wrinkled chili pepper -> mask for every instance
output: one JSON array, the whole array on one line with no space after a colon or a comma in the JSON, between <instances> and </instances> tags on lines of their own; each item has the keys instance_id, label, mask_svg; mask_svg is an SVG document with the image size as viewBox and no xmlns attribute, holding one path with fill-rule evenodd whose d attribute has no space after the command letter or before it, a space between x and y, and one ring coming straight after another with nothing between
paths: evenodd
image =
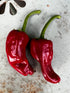
<instances>
[{"instance_id":1,"label":"wrinkled chili pepper","mask_svg":"<svg viewBox=\"0 0 70 93\"><path fill-rule=\"evenodd\" d=\"M52 83L58 83L60 81L60 77L55 73L51 65L51 63L53 56L53 44L51 40L44 39L44 35L46 30L48 26L51 22L53 19L58 18L59 20L60 16L58 15L56 15L52 17L45 25L43 29L41 34L40 39L32 39L30 45L30 50L31 54L33 57L34 58L40 63L43 75L46 80Z\"/></svg>"},{"instance_id":2,"label":"wrinkled chili pepper","mask_svg":"<svg viewBox=\"0 0 70 93\"><path fill-rule=\"evenodd\" d=\"M29 18L31 16L35 14L40 14L41 11L39 10L35 10L37 11L33 11L27 15L24 21L23 27L22 27L21 31L17 30L13 30L8 34L6 42L6 52L8 60L11 66L17 71L23 75L26 76L29 74L32 75L33 74L33 70L28 61L26 57L26 47L29 41L29 37L28 36L25 32L26 25Z\"/></svg>"}]
</instances>

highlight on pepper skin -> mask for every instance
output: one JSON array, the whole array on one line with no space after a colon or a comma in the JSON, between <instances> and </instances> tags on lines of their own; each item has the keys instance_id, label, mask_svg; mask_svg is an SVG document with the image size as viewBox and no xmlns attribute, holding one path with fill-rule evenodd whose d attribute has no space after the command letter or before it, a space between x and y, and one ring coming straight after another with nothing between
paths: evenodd
<instances>
[{"instance_id":1,"label":"highlight on pepper skin","mask_svg":"<svg viewBox=\"0 0 70 93\"><path fill-rule=\"evenodd\" d=\"M16 30L12 30L9 34L6 41L6 52L8 60L11 66L17 71L23 75L26 76L29 74L32 75L33 74L33 70L28 61L26 57L26 47L29 41L29 39L28 35L24 32Z\"/></svg>"},{"instance_id":2,"label":"highlight on pepper skin","mask_svg":"<svg viewBox=\"0 0 70 93\"><path fill-rule=\"evenodd\" d=\"M56 15L54 16L48 20L48 21L44 26L41 33L40 38L36 39L32 39L30 43L30 50L32 57L38 61L40 63L42 72L45 79L50 82L53 83L59 83L60 81L60 77L56 74L52 68L51 63L53 56L53 44L51 40L44 39L45 32L50 23L56 18L58 18L58 19L62 17L60 15Z\"/></svg>"},{"instance_id":3,"label":"highlight on pepper skin","mask_svg":"<svg viewBox=\"0 0 70 93\"><path fill-rule=\"evenodd\" d=\"M50 82L53 83L58 83L60 81L60 77L56 74L52 68L51 63L53 56L53 45L52 41L43 39L35 40L37 39L32 39L30 46L32 48L30 50L31 54L33 57L34 58L40 63L42 72L45 79Z\"/></svg>"},{"instance_id":4,"label":"highlight on pepper skin","mask_svg":"<svg viewBox=\"0 0 70 93\"><path fill-rule=\"evenodd\" d=\"M24 23L22 28L19 32L19 30L13 30L8 34L6 42L6 52L8 60L11 66L17 71L23 75L26 76L29 74L32 75L34 71L33 70L28 61L26 57L26 47L29 41L30 40L28 36L25 32L26 27L28 19L29 19L29 17L35 14L40 14L41 12L40 10L37 10L33 11L27 15L24 21ZM62 17L58 15L56 15L51 18L50 19L45 25L43 28L42 32L41 33L40 38L36 39L32 39L30 42L30 50L31 54L33 57L34 58L40 63L43 75L46 80L52 83L58 83L60 81L60 77L56 74L52 68L51 63L53 56L53 44L51 40L44 39L45 32L49 24L56 18L58 18L58 19Z\"/></svg>"},{"instance_id":5,"label":"highlight on pepper skin","mask_svg":"<svg viewBox=\"0 0 70 93\"><path fill-rule=\"evenodd\" d=\"M36 14L40 14L42 12L40 10L37 10L30 12L26 17L25 19L21 30L14 30L10 31L10 32L7 37L6 44L6 52L8 60L11 66L17 71L21 74L25 76L29 75L28 74L32 75L34 73L33 69L30 65L27 58L26 57L26 48L30 39L29 37L25 32L26 27L29 17Z\"/></svg>"}]
</instances>

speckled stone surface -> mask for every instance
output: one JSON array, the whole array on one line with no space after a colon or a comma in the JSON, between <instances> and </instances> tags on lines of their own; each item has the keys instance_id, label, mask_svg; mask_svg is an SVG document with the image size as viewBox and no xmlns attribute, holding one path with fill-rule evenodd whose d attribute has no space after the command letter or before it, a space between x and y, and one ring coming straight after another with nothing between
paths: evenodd
<instances>
[{"instance_id":1,"label":"speckled stone surface","mask_svg":"<svg viewBox=\"0 0 70 93\"><path fill-rule=\"evenodd\" d=\"M25 0L26 2L26 7L22 8L15 4L13 0L6 0L7 3L6 5L5 12L4 14L0 14L0 93L70 93L70 0ZM47 38L53 41L53 48L54 54L52 62L53 69L59 74L61 78L61 82L58 84L52 84L48 82L43 78L40 67L40 64L36 61L30 56L29 51L27 51L27 56L30 62L34 68L35 72L32 76L29 76L25 77L20 74L13 69L9 64L6 55L5 46L6 38L11 29L20 29L22 26L25 16L30 12L37 9L42 11L40 15L35 15L30 18L27 25L26 32L29 36L33 38L34 37L39 37L42 29L47 20L52 16L56 14L60 14L62 17L61 19L55 19L48 28L45 35L45 38ZM17 10L17 14L15 15L11 15L9 12L9 3L12 2L16 8ZM0 4L5 1L5 0L1 0L0 3Z\"/></svg>"}]
</instances>

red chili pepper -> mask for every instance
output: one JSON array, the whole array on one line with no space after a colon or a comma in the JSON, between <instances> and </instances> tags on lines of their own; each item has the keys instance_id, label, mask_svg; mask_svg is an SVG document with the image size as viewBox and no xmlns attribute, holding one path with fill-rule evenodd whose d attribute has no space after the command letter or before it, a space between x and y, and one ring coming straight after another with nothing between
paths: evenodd
<instances>
[{"instance_id":1,"label":"red chili pepper","mask_svg":"<svg viewBox=\"0 0 70 93\"><path fill-rule=\"evenodd\" d=\"M33 39L31 40L30 49L31 54L33 57L34 58L40 63L43 75L46 80L52 83L58 83L60 81L60 77L56 74L52 68L51 63L53 56L53 44L51 40L44 39L44 36L46 29L52 20L56 18L60 18L60 16L58 15L54 16L45 24L45 25L43 29L41 34L40 39Z\"/></svg>"},{"instance_id":2,"label":"red chili pepper","mask_svg":"<svg viewBox=\"0 0 70 93\"><path fill-rule=\"evenodd\" d=\"M39 10L35 10L37 11L33 11L27 15L24 21L23 27L21 31L17 30L12 30L8 35L6 42L6 52L8 60L11 66L17 71L23 75L26 76L29 74L32 75L33 74L33 70L28 61L26 57L26 47L29 41L29 37L28 36L25 32L26 25L29 17L32 15L36 14L40 14L41 11Z\"/></svg>"}]
</instances>

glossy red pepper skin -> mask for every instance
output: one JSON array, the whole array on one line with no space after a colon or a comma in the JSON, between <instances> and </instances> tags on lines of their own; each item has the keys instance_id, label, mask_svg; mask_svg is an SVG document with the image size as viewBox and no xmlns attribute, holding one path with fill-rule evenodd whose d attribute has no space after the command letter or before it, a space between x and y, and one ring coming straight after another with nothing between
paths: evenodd
<instances>
[{"instance_id":1,"label":"glossy red pepper skin","mask_svg":"<svg viewBox=\"0 0 70 93\"><path fill-rule=\"evenodd\" d=\"M36 40L38 39L32 39L30 45L30 50L31 54L33 57L34 58L40 63L43 75L46 80L52 83L58 83L60 81L60 77L56 74L52 68L51 63L53 56L53 44L51 40L41 39Z\"/></svg>"},{"instance_id":2,"label":"glossy red pepper skin","mask_svg":"<svg viewBox=\"0 0 70 93\"><path fill-rule=\"evenodd\" d=\"M25 76L29 75L28 74L32 75L33 74L33 70L29 63L28 62L27 58L26 57L26 47L29 41L29 37L28 36L25 32L16 30L12 30L8 35L7 37L6 44L6 52L8 60L11 66L20 73Z\"/></svg>"}]
</instances>

